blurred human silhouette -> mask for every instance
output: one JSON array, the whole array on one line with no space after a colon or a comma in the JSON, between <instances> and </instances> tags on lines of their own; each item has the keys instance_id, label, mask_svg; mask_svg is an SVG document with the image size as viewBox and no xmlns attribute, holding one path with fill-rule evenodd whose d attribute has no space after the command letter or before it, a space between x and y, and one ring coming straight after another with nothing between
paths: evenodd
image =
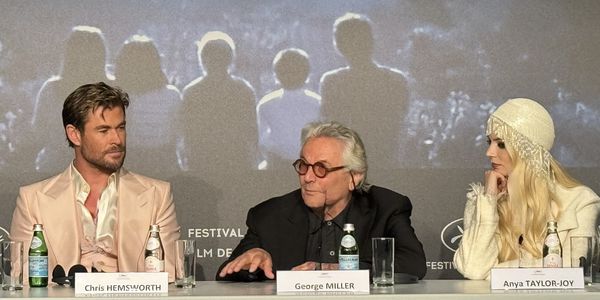
<instances>
[{"instance_id":1,"label":"blurred human silhouette","mask_svg":"<svg viewBox=\"0 0 600 300\"><path fill-rule=\"evenodd\" d=\"M469 83L464 81L466 74L473 74L475 68L472 66L476 60L469 56L471 53L456 46L456 38L449 33L433 26L425 26L416 28L409 34L406 48L403 51L408 60L407 65L407 69L414 84L411 88L411 93L415 98L440 102L445 101L451 93L460 90L465 91L468 87ZM477 88L482 88L483 83L478 81ZM484 76L477 76L481 78Z\"/></svg>"},{"instance_id":2,"label":"blurred human silhouette","mask_svg":"<svg viewBox=\"0 0 600 300\"><path fill-rule=\"evenodd\" d=\"M402 131L406 136L401 138L403 146L399 148L401 167L413 167L427 165L433 167L460 167L473 162L473 157L477 157L477 153L485 142L481 127L489 114L490 104L482 94L486 85L484 71L473 50L467 50L456 44L456 36L444 29L429 24L412 30L408 37L406 45L401 51L403 58L406 62L411 95L416 101L411 102L403 125L406 129Z\"/></svg>"},{"instance_id":3,"label":"blurred human silhouette","mask_svg":"<svg viewBox=\"0 0 600 300\"><path fill-rule=\"evenodd\" d=\"M303 88L310 73L310 67L308 55L301 49L290 48L280 51L275 57L273 63L274 72L281 88L267 94L260 100L257 106L260 151L263 160L259 165L260 169L289 167L298 156L298 149L300 149L300 137L302 128L308 123L319 120L321 97L313 91Z\"/></svg>"},{"instance_id":4,"label":"blurred human silhouette","mask_svg":"<svg viewBox=\"0 0 600 300\"><path fill-rule=\"evenodd\" d=\"M64 100L75 88L90 82L106 82L110 84L110 79L105 70L106 56L106 49L104 37L100 29L88 26L75 26L66 42L60 75L53 76L44 83L37 95L32 120L33 131L37 142L35 164L36 171L44 173L59 172L72 158L65 140L64 128L60 118L55 117L61 113Z\"/></svg>"},{"instance_id":5,"label":"blurred human silhouette","mask_svg":"<svg viewBox=\"0 0 600 300\"><path fill-rule=\"evenodd\" d=\"M12 142L13 130L12 130L14 122L17 116L15 112L18 108L15 104L13 98L12 90L7 83L4 68L0 68L0 170L5 170L9 164L11 152L14 152ZM6 56L2 39L0 39L0 66L5 65Z\"/></svg>"},{"instance_id":6,"label":"blurred human silhouette","mask_svg":"<svg viewBox=\"0 0 600 300\"><path fill-rule=\"evenodd\" d=\"M177 115L181 102L181 94L175 86L169 84L166 76L161 66L161 58L158 50L153 40L143 35L134 35L127 40L118 53L115 64L115 76L116 84L128 92L130 99L130 104L127 116L127 125L128 147L136 154L128 156L128 166L150 176L166 178L173 175L180 169L179 164L177 146L181 138Z\"/></svg>"},{"instance_id":7,"label":"blurred human silhouette","mask_svg":"<svg viewBox=\"0 0 600 300\"><path fill-rule=\"evenodd\" d=\"M598 165L598 159L595 151L586 151L586 149L593 149L596 145L600 145L600 112L593 103L586 103L586 101L578 101L572 96L568 94L559 94L559 100L553 106L549 107L550 113L557 116L555 123L556 132L564 132L569 134L557 135L555 146L553 151L556 156L561 158L561 162L565 165L572 167L589 167Z\"/></svg>"},{"instance_id":8,"label":"blurred human silhouette","mask_svg":"<svg viewBox=\"0 0 600 300\"><path fill-rule=\"evenodd\" d=\"M334 21L334 44L339 53L346 59L348 66L330 71L324 74L321 79L320 88L322 99L322 117L327 120L337 120L357 130L364 138L365 146L374 159L374 168L392 168L398 164L396 157L398 150L398 138L408 106L408 92L406 78L400 71L379 65L373 60L374 42L370 21L366 16L348 13Z\"/></svg>"},{"instance_id":9,"label":"blurred human silhouette","mask_svg":"<svg viewBox=\"0 0 600 300\"><path fill-rule=\"evenodd\" d=\"M225 176L244 170L256 169L257 159L256 151L257 139L257 131L254 89L244 79L231 75L230 71L235 55L235 44L228 34L218 31L213 31L205 34L197 44L199 61L204 71L204 75L194 80L185 87L183 93L183 100L182 121L184 125L184 142L190 170L208 172L215 180L219 180L221 174Z\"/></svg>"}]
</instances>

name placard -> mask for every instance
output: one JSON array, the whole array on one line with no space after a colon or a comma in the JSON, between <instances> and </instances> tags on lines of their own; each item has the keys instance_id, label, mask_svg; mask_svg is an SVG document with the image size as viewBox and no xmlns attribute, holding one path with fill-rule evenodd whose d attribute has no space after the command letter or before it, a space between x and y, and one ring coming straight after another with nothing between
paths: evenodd
<instances>
[{"instance_id":1,"label":"name placard","mask_svg":"<svg viewBox=\"0 0 600 300\"><path fill-rule=\"evenodd\" d=\"M75 295L99 295L132 294L148 296L161 296L168 295L168 272L151 273L139 272L107 273L102 272L98 273L75 273Z\"/></svg>"},{"instance_id":2,"label":"name placard","mask_svg":"<svg viewBox=\"0 0 600 300\"><path fill-rule=\"evenodd\" d=\"M515 290L534 289L580 289L584 288L583 272L582 268L495 268L491 270L490 279L492 289Z\"/></svg>"},{"instance_id":3,"label":"name placard","mask_svg":"<svg viewBox=\"0 0 600 300\"><path fill-rule=\"evenodd\" d=\"M341 294L345 293L352 294L367 294L370 292L369 277L369 270L330 270L326 271L277 271L277 279L276 281L278 294L289 293L299 294L332 293Z\"/></svg>"}]
</instances>

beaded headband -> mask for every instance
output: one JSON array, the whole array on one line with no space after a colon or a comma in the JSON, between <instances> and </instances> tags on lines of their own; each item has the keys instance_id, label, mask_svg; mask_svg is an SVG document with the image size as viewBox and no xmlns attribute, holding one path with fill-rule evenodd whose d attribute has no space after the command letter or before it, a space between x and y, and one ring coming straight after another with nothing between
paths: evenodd
<instances>
[{"instance_id":1,"label":"beaded headband","mask_svg":"<svg viewBox=\"0 0 600 300\"><path fill-rule=\"evenodd\" d=\"M553 144L554 138L554 127L553 122L548 112L538 103L529 99L520 98L509 100L498 108L490 117L487 122L486 135L494 134L498 137L502 139L514 149L520 157L536 175L549 181L553 181L553 175L550 166L552 156L549 152Z\"/></svg>"}]
</instances>

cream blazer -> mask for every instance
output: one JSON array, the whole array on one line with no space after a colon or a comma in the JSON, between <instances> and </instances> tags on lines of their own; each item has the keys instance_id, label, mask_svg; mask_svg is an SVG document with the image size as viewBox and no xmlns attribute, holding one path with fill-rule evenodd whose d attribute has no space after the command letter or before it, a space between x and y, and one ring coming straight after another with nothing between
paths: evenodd
<instances>
[{"instance_id":1,"label":"cream blazer","mask_svg":"<svg viewBox=\"0 0 600 300\"><path fill-rule=\"evenodd\" d=\"M118 190L117 229L115 241L118 251L118 268L120 272L144 272L144 250L149 227L152 223L160 225L160 234L165 248L165 269L169 274L169 282L174 281L174 245L180 234L180 227L177 222L175 208L169 183L130 172L122 168L119 175ZM23 242L25 251L30 247L34 224L43 224L45 237L49 253L49 281L53 269L59 263L67 273L70 267L80 262L80 242L83 232L74 193L74 185L71 181L71 167L62 173L50 178L21 188L16 201L16 207L13 214L10 233L11 239ZM28 282L28 264L25 258L24 265L24 282Z\"/></svg>"},{"instance_id":2,"label":"cream blazer","mask_svg":"<svg viewBox=\"0 0 600 300\"><path fill-rule=\"evenodd\" d=\"M454 266L465 278L474 279L488 279L491 268L496 267L519 267L519 260L514 260L498 263L499 242L497 238L498 216L496 199L485 194L482 184L472 184L472 190L467 195L467 202L465 208L463 223L464 227L463 236L458 249L454 256ZM566 188L556 185L556 192L561 211L557 229L563 250L563 267L570 267L571 263L570 257L571 253L570 236L595 236L596 232L595 228L600 210L600 198L589 188L585 186L580 186L572 188ZM541 267L541 259L535 259L528 253L523 253L524 260L520 263L526 267Z\"/></svg>"}]
</instances>

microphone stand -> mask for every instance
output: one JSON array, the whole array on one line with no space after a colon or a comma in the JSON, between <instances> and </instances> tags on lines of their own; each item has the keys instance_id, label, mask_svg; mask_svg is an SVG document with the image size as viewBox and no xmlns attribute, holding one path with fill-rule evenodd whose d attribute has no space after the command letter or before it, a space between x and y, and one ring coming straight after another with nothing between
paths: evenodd
<instances>
[{"instance_id":1,"label":"microphone stand","mask_svg":"<svg viewBox=\"0 0 600 300\"><path fill-rule=\"evenodd\" d=\"M323 235L323 226L325 222L326 212L326 199L325 199L323 204L322 215L323 213L321 220L319 230L319 253L318 255L319 261L316 263L315 270L322 270L323 252L323 244L324 240Z\"/></svg>"},{"instance_id":2,"label":"microphone stand","mask_svg":"<svg viewBox=\"0 0 600 300\"><path fill-rule=\"evenodd\" d=\"M518 268L522 268L521 261L522 263L522 251L523 235L520 235L518 239L518 245L519 255Z\"/></svg>"}]
</instances>

